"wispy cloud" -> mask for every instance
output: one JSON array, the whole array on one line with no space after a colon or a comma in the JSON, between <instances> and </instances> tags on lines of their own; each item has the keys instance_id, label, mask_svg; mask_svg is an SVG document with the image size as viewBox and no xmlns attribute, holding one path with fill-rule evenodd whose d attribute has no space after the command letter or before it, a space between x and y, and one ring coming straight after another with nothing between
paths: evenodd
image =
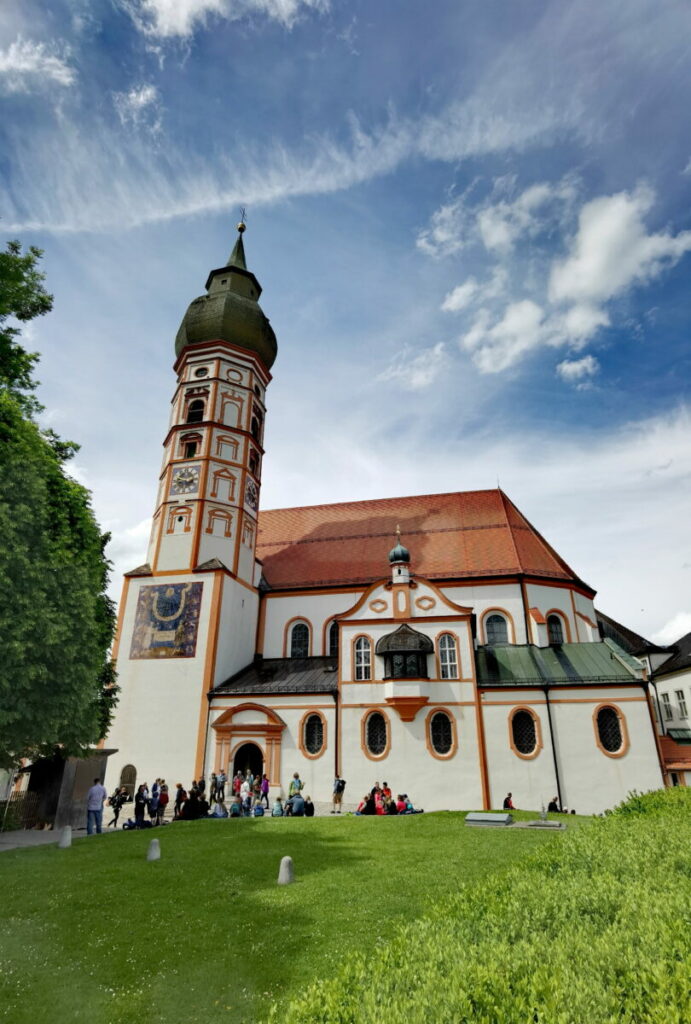
<instances>
[{"instance_id":1,"label":"wispy cloud","mask_svg":"<svg viewBox=\"0 0 691 1024\"><path fill-rule=\"evenodd\" d=\"M576 360L564 360L557 365L556 369L557 375L567 382L573 384L579 389L583 389L590 386L590 381L599 371L599 362L593 355L587 355L580 359Z\"/></svg>"},{"instance_id":2,"label":"wispy cloud","mask_svg":"<svg viewBox=\"0 0 691 1024\"><path fill-rule=\"evenodd\" d=\"M381 381L393 381L405 390L412 391L423 391L432 385L442 370L446 360L445 345L440 342L429 348L414 351L408 347L403 348L395 357L390 364L377 378Z\"/></svg>"},{"instance_id":3,"label":"wispy cloud","mask_svg":"<svg viewBox=\"0 0 691 1024\"><path fill-rule=\"evenodd\" d=\"M69 54L65 46L54 43L49 44L27 40L20 36L4 50L0 50L0 90L10 93L38 91L55 85L65 87L73 85L76 79L75 69L68 62Z\"/></svg>"},{"instance_id":4,"label":"wispy cloud","mask_svg":"<svg viewBox=\"0 0 691 1024\"><path fill-rule=\"evenodd\" d=\"M120 0L120 4L129 14L138 30L148 36L164 39L183 39L190 36L197 30L203 28L214 19L236 20L251 15L261 15L277 21L289 28L305 9L324 10L328 7L328 0Z\"/></svg>"},{"instance_id":5,"label":"wispy cloud","mask_svg":"<svg viewBox=\"0 0 691 1024\"><path fill-rule=\"evenodd\" d=\"M691 611L687 611L677 613L656 632L650 637L654 642L661 645L671 645L691 631Z\"/></svg>"},{"instance_id":6,"label":"wispy cloud","mask_svg":"<svg viewBox=\"0 0 691 1024\"><path fill-rule=\"evenodd\" d=\"M155 85L148 83L133 87L127 92L116 92L113 96L113 101L121 123L124 126L129 124L138 127L144 126L154 134L160 133L162 126L162 117L160 95Z\"/></svg>"}]
</instances>

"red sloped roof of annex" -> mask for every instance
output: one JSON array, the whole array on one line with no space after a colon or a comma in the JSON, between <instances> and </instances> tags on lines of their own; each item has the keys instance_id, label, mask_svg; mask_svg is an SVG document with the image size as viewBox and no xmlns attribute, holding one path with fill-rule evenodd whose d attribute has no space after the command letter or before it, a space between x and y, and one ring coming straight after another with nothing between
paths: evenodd
<instances>
[{"instance_id":1,"label":"red sloped roof of annex","mask_svg":"<svg viewBox=\"0 0 691 1024\"><path fill-rule=\"evenodd\" d=\"M394 542L396 528L400 526L402 543L410 550L413 574L432 579L463 579L524 574L554 580L575 582L593 594L500 489L392 498L260 511L257 551L267 583L273 590L370 583L388 575L387 555Z\"/></svg>"}]
</instances>

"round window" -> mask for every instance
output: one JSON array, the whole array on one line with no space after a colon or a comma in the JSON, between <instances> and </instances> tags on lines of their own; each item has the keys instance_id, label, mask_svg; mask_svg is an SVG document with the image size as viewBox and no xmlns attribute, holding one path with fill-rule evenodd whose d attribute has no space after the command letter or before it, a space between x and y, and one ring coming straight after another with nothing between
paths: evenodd
<instances>
[{"instance_id":1,"label":"round window","mask_svg":"<svg viewBox=\"0 0 691 1024\"><path fill-rule=\"evenodd\" d=\"M366 742L369 753L375 756L383 754L387 746L387 724L385 719L382 714L377 711L369 715L366 725Z\"/></svg>"},{"instance_id":2,"label":"round window","mask_svg":"<svg viewBox=\"0 0 691 1024\"><path fill-rule=\"evenodd\" d=\"M304 745L308 754L315 755L321 752L324 744L324 726L322 718L318 715L314 714L308 717L304 726Z\"/></svg>"},{"instance_id":3,"label":"round window","mask_svg":"<svg viewBox=\"0 0 691 1024\"><path fill-rule=\"evenodd\" d=\"M208 375L208 368L199 368L194 371L194 376L197 378L202 378Z\"/></svg>"},{"instance_id":4,"label":"round window","mask_svg":"<svg viewBox=\"0 0 691 1024\"><path fill-rule=\"evenodd\" d=\"M450 718L446 714L439 712L432 717L430 725L430 733L432 746L435 752L441 755L448 754L452 747L453 739L452 724Z\"/></svg>"},{"instance_id":5,"label":"round window","mask_svg":"<svg viewBox=\"0 0 691 1024\"><path fill-rule=\"evenodd\" d=\"M514 746L519 753L527 756L533 754L537 746L537 739L535 721L532 715L528 712L524 710L519 710L513 715L512 722L512 731Z\"/></svg>"}]
</instances>

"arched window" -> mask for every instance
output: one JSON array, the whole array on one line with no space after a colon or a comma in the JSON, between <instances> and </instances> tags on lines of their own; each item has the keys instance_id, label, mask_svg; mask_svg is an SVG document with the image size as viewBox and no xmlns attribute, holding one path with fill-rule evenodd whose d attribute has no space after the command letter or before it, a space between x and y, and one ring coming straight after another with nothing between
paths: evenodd
<instances>
[{"instance_id":1,"label":"arched window","mask_svg":"<svg viewBox=\"0 0 691 1024\"><path fill-rule=\"evenodd\" d=\"M550 645L561 645L564 641L564 635L562 622L559 616L555 614L550 614L547 619L549 642Z\"/></svg>"},{"instance_id":2,"label":"arched window","mask_svg":"<svg viewBox=\"0 0 691 1024\"><path fill-rule=\"evenodd\" d=\"M358 637L355 643L355 680L369 680L371 677L371 644L369 638L365 637Z\"/></svg>"},{"instance_id":3,"label":"arched window","mask_svg":"<svg viewBox=\"0 0 691 1024\"><path fill-rule=\"evenodd\" d=\"M249 455L249 468L251 472L255 475L258 473L259 459L258 453L252 448Z\"/></svg>"},{"instance_id":4,"label":"arched window","mask_svg":"<svg viewBox=\"0 0 691 1024\"><path fill-rule=\"evenodd\" d=\"M456 640L451 634L442 634L439 640L439 654L441 674L441 679L458 679L458 662Z\"/></svg>"},{"instance_id":5,"label":"arched window","mask_svg":"<svg viewBox=\"0 0 691 1024\"><path fill-rule=\"evenodd\" d=\"M314 714L310 714L307 718L304 724L303 741L305 749L309 755L316 755L321 752L324 744L324 724L320 715Z\"/></svg>"},{"instance_id":6,"label":"arched window","mask_svg":"<svg viewBox=\"0 0 691 1024\"><path fill-rule=\"evenodd\" d=\"M372 756L380 756L385 752L388 743L387 728L387 724L386 720L382 714L378 712L373 712L367 718L365 731L366 735L366 743L367 749Z\"/></svg>"},{"instance_id":7,"label":"arched window","mask_svg":"<svg viewBox=\"0 0 691 1024\"><path fill-rule=\"evenodd\" d=\"M135 766L131 765L126 765L121 769L120 782L120 788L125 787L129 796L131 800L134 796L137 774Z\"/></svg>"},{"instance_id":8,"label":"arched window","mask_svg":"<svg viewBox=\"0 0 691 1024\"><path fill-rule=\"evenodd\" d=\"M298 622L292 628L291 632L290 655L293 658L305 658L309 656L309 628L306 623Z\"/></svg>"},{"instance_id":9,"label":"arched window","mask_svg":"<svg viewBox=\"0 0 691 1024\"><path fill-rule=\"evenodd\" d=\"M511 724L513 742L516 752L524 756L529 756L535 753L537 746L537 735L535 719L527 710L518 710L513 714Z\"/></svg>"},{"instance_id":10,"label":"arched window","mask_svg":"<svg viewBox=\"0 0 691 1024\"><path fill-rule=\"evenodd\" d=\"M334 658L338 658L339 652L339 628L338 623L335 621L331 623L328 632L328 656Z\"/></svg>"},{"instance_id":11,"label":"arched window","mask_svg":"<svg viewBox=\"0 0 691 1024\"><path fill-rule=\"evenodd\" d=\"M443 755L448 754L452 747L453 743L453 729L451 721L448 715L443 712L437 712L432 717L430 723L430 738L433 749L438 754Z\"/></svg>"},{"instance_id":12,"label":"arched window","mask_svg":"<svg viewBox=\"0 0 691 1024\"><path fill-rule=\"evenodd\" d=\"M501 615L496 613L489 615L485 622L486 638L487 644L491 646L495 645L508 644L508 629L506 619Z\"/></svg>"},{"instance_id":13,"label":"arched window","mask_svg":"<svg viewBox=\"0 0 691 1024\"><path fill-rule=\"evenodd\" d=\"M597 729L600 742L605 752L612 754L620 752L624 743L620 720L618 713L613 707L606 706L599 709L597 716Z\"/></svg>"},{"instance_id":14,"label":"arched window","mask_svg":"<svg viewBox=\"0 0 691 1024\"><path fill-rule=\"evenodd\" d=\"M203 399L194 399L189 404L187 410L187 417L186 422L188 423L201 422L204 418L205 403Z\"/></svg>"}]
</instances>

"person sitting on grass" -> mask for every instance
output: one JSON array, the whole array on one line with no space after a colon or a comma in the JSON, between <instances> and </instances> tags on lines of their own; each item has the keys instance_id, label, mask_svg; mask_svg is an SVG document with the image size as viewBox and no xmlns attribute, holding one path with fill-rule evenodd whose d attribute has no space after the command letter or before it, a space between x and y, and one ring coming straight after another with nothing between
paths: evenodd
<instances>
[{"instance_id":1,"label":"person sitting on grass","mask_svg":"<svg viewBox=\"0 0 691 1024\"><path fill-rule=\"evenodd\" d=\"M308 817L313 817L315 813L315 808L310 796L309 795L304 798L304 815Z\"/></svg>"},{"instance_id":2,"label":"person sitting on grass","mask_svg":"<svg viewBox=\"0 0 691 1024\"><path fill-rule=\"evenodd\" d=\"M243 813L242 800L238 792L234 797L230 807L230 817L237 818L242 817Z\"/></svg>"},{"instance_id":3,"label":"person sitting on grass","mask_svg":"<svg viewBox=\"0 0 691 1024\"><path fill-rule=\"evenodd\" d=\"M217 819L222 818L228 818L228 811L225 805L222 801L217 801L215 804L214 809L210 816Z\"/></svg>"},{"instance_id":4,"label":"person sitting on grass","mask_svg":"<svg viewBox=\"0 0 691 1024\"><path fill-rule=\"evenodd\" d=\"M406 813L407 806L406 802L404 798L403 794L398 794L396 804L397 813L402 814Z\"/></svg>"},{"instance_id":5,"label":"person sitting on grass","mask_svg":"<svg viewBox=\"0 0 691 1024\"><path fill-rule=\"evenodd\" d=\"M272 817L280 817L284 816L284 808L280 797L277 797L273 805L272 812Z\"/></svg>"},{"instance_id":6,"label":"person sitting on grass","mask_svg":"<svg viewBox=\"0 0 691 1024\"><path fill-rule=\"evenodd\" d=\"M560 813L560 810L557 796L554 796L548 805L548 813Z\"/></svg>"},{"instance_id":7,"label":"person sitting on grass","mask_svg":"<svg viewBox=\"0 0 691 1024\"><path fill-rule=\"evenodd\" d=\"M291 812L292 816L300 817L305 816L305 801L300 792L298 790L290 799L288 803L292 805L292 809Z\"/></svg>"},{"instance_id":8,"label":"person sitting on grass","mask_svg":"<svg viewBox=\"0 0 691 1024\"><path fill-rule=\"evenodd\" d=\"M398 812L395 801L390 797L384 799L385 813L388 815L396 815Z\"/></svg>"}]
</instances>

